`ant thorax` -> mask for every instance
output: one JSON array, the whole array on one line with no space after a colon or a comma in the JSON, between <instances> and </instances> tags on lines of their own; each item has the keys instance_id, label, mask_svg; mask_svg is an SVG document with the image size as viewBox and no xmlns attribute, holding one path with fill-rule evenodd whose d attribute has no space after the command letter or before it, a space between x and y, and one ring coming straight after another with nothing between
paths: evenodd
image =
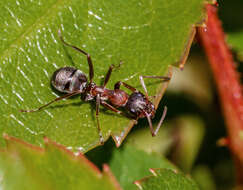
<instances>
[{"instance_id":1,"label":"ant thorax","mask_svg":"<svg viewBox=\"0 0 243 190\"><path fill-rule=\"evenodd\" d=\"M75 68L71 67L63 67L54 72L51 82L54 88L56 88L58 91L67 93L71 93L76 91L81 93L84 92L87 82L87 78L85 74L81 71Z\"/></svg>"}]
</instances>

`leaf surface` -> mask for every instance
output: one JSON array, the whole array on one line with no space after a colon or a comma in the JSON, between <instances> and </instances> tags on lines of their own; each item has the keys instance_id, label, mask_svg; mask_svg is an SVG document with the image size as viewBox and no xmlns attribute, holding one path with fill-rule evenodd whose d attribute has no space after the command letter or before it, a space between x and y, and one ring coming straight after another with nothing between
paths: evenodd
<instances>
[{"instance_id":1,"label":"leaf surface","mask_svg":"<svg viewBox=\"0 0 243 190\"><path fill-rule=\"evenodd\" d=\"M164 168L173 170L177 170L177 168L164 158L155 154L149 154L142 151L133 146L127 145L125 145L125 146L119 149L114 151L112 157L111 161L109 163L110 166L112 171L116 177L123 189L129 190L136 189L137 189L133 182L138 179L139 179L152 174L149 171L150 168Z\"/></svg>"},{"instance_id":2,"label":"leaf surface","mask_svg":"<svg viewBox=\"0 0 243 190\"><path fill-rule=\"evenodd\" d=\"M7 136L7 148L1 149L0 154L0 165L2 178L1 183L2 188L7 190L16 189L20 190L25 189L39 190L44 189L60 190L63 189L84 189L88 190L97 189L111 190L120 189L119 185L110 171L108 165L104 166L104 171L103 173L82 155L80 154L75 155L64 147L46 139L44 149L37 147L31 145Z\"/></svg>"},{"instance_id":3,"label":"leaf surface","mask_svg":"<svg viewBox=\"0 0 243 190\"><path fill-rule=\"evenodd\" d=\"M135 182L136 185L142 190L160 189L173 190L177 189L184 190L199 190L198 186L197 185L193 180L188 177L187 177L180 173L176 173L172 170L168 169L152 169L149 171L151 171L153 175L142 179Z\"/></svg>"},{"instance_id":4,"label":"leaf surface","mask_svg":"<svg viewBox=\"0 0 243 190\"><path fill-rule=\"evenodd\" d=\"M227 37L228 42L232 48L236 51L237 54L239 59L242 61L243 61L243 31L238 31L240 32L229 33Z\"/></svg>"},{"instance_id":5,"label":"leaf surface","mask_svg":"<svg viewBox=\"0 0 243 190\"><path fill-rule=\"evenodd\" d=\"M96 127L95 112L95 104L80 101L79 96L56 103L42 111L34 113L20 113L19 109L31 109L36 108L63 94L57 92L50 86L50 78L55 70L64 66L74 66L88 74L88 65L85 57L71 49L63 46L57 34L58 29L61 29L64 39L68 42L81 48L90 53L94 64L95 74L94 80L98 85L102 84L103 78L110 65L123 61L123 65L113 73L107 87L112 89L116 81L125 81L140 90L142 89L138 79L139 75L167 75L169 66L185 62L194 34L194 26L204 20L204 0L156 0L152 1L128 0L93 0L89 1L79 0L52 0L46 1L42 0L36 1L28 0L24 1L4 0L0 3L1 42L0 47L0 84L1 88L0 95L0 133L6 133L24 140L33 144L43 145L43 135L59 143L63 144L73 150L85 152L99 144L99 138ZM127 119L105 109L101 109L100 120L102 132L105 139L112 135L118 147L131 128L134 123ZM164 89L158 81L145 80L150 95L158 95L155 101L156 106L163 95ZM1 144L5 143L0 139Z\"/></svg>"}]
</instances>

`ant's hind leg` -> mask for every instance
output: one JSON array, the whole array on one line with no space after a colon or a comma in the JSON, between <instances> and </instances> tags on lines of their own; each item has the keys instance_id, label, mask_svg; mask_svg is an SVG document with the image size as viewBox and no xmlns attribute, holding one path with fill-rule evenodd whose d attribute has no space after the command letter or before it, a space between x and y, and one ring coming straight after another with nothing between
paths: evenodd
<instances>
[{"instance_id":1,"label":"ant's hind leg","mask_svg":"<svg viewBox=\"0 0 243 190\"><path fill-rule=\"evenodd\" d=\"M20 110L20 112L35 112L40 110L55 102L60 101L60 100L68 98L75 95L80 94L80 91L75 91L77 92L73 92L57 98L42 106L36 109L30 110Z\"/></svg>"},{"instance_id":2,"label":"ant's hind leg","mask_svg":"<svg viewBox=\"0 0 243 190\"><path fill-rule=\"evenodd\" d=\"M103 146L104 142L104 139L102 134L101 131L99 120L99 109L101 101L100 99L100 95L98 94L96 98L96 115L97 127L100 140L100 142Z\"/></svg>"}]
</instances>

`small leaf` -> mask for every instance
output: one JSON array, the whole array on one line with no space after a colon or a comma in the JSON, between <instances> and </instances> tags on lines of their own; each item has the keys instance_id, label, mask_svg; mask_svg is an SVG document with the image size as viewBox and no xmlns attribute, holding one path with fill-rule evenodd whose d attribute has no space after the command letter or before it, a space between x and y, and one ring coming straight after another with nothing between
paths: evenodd
<instances>
[{"instance_id":1,"label":"small leaf","mask_svg":"<svg viewBox=\"0 0 243 190\"><path fill-rule=\"evenodd\" d=\"M95 189L93 190L102 189L106 190L109 189L120 189L119 185L114 178L107 165L104 166L104 171L102 174L97 167L89 161L81 154L75 155L64 147L46 139L44 149L30 145L14 138L7 136L5 136L7 143L7 148L0 151L0 167L3 174L2 183L3 189L7 190L14 189L19 189L17 190L26 189L39 190L48 189L57 190L66 189L84 189L88 190Z\"/></svg>"},{"instance_id":2,"label":"small leaf","mask_svg":"<svg viewBox=\"0 0 243 190\"><path fill-rule=\"evenodd\" d=\"M126 140L126 144L133 146L140 150L141 150L150 154L152 153L156 153L158 155L166 155L166 153L170 152L173 145L174 145L175 141L173 137L173 132L172 127L170 122L168 123L163 123L163 125L160 129L156 137L152 137L150 131L146 128L142 128L129 135ZM157 123L157 118L154 118L154 126L158 125L159 120ZM144 138L145 139L147 140L145 142Z\"/></svg>"},{"instance_id":3,"label":"small leaf","mask_svg":"<svg viewBox=\"0 0 243 190\"><path fill-rule=\"evenodd\" d=\"M195 167L192 172L192 175L195 180L200 188L201 189L214 190L218 189L216 187L215 180L213 174L213 172L207 167L209 166L203 165L199 165Z\"/></svg>"},{"instance_id":4,"label":"small leaf","mask_svg":"<svg viewBox=\"0 0 243 190\"><path fill-rule=\"evenodd\" d=\"M118 180L121 185L123 189L128 190L136 189L136 187L133 183L136 179L142 178L149 175L149 168L153 167L154 168L165 168L170 169L177 170L175 166L174 166L167 160L166 159L155 154L149 154L137 149L136 147L132 146L126 144L125 146L113 152L111 161L109 163L110 166L112 171Z\"/></svg>"},{"instance_id":5,"label":"small leaf","mask_svg":"<svg viewBox=\"0 0 243 190\"><path fill-rule=\"evenodd\" d=\"M150 170L153 175L142 179L135 182L136 185L142 190L160 189L173 190L177 189L184 190L195 190L199 189L197 185L193 180L188 177L187 177L180 173L176 173L172 170L168 169L150 169Z\"/></svg>"},{"instance_id":6,"label":"small leaf","mask_svg":"<svg viewBox=\"0 0 243 190\"><path fill-rule=\"evenodd\" d=\"M243 31L238 31L240 32L230 33L228 34L227 38L228 42L233 48L236 52L238 56L238 57L242 62L243 60Z\"/></svg>"},{"instance_id":7,"label":"small leaf","mask_svg":"<svg viewBox=\"0 0 243 190\"><path fill-rule=\"evenodd\" d=\"M163 125L156 137L156 138L152 137L147 129L148 128L144 128L136 131L132 134L127 137L126 141L126 145L128 144L133 146L140 150L142 150L148 153L155 153L160 156L164 155L164 156L169 154L172 158L174 164L179 167L182 171L189 174L198 155L198 151L200 148L204 136L205 130L204 132L205 127L203 121L198 117L194 115L181 115L183 116L176 117ZM154 120L156 125L156 117Z\"/></svg>"},{"instance_id":8,"label":"small leaf","mask_svg":"<svg viewBox=\"0 0 243 190\"><path fill-rule=\"evenodd\" d=\"M92 0L88 1L80 0L42 0L36 1L28 0L24 1L6 0L0 2L0 20L1 26L0 35L2 40L0 46L0 84L1 88L0 95L0 126L0 134L6 133L34 144L43 145L43 136L48 137L59 143L63 144L73 150L85 152L99 144L99 138L95 116L94 104L82 102L77 96L68 100L56 103L42 111L34 113L20 113L19 109L34 109L61 95L50 86L50 79L52 74L57 68L69 65L88 73L88 67L86 58L73 50L63 46L57 34L58 29L61 29L64 39L68 42L81 48L90 53L94 64L95 74L95 83L101 84L110 64L117 64L122 60L124 64L113 73L107 87L112 89L116 81L125 81L142 91L138 78L139 75L167 75L169 66L185 62L195 32L194 26L202 22L204 18L204 0L156 0L152 1L130 0ZM134 124L128 119L101 108L100 119L102 132L105 139L112 135L118 147ZM153 81L149 83L146 79L149 95L158 95L155 104L157 105L165 89L161 87L160 83ZM4 144L3 138L0 143Z\"/></svg>"},{"instance_id":9,"label":"small leaf","mask_svg":"<svg viewBox=\"0 0 243 190\"><path fill-rule=\"evenodd\" d=\"M186 173L190 173L191 170L196 159L198 155L198 152L202 143L205 131L205 126L203 122L199 117L191 115L183 115L175 119L174 124L176 126L175 131L176 131L174 135L179 139L176 144L176 146L175 150L173 154L173 162Z\"/></svg>"}]
</instances>

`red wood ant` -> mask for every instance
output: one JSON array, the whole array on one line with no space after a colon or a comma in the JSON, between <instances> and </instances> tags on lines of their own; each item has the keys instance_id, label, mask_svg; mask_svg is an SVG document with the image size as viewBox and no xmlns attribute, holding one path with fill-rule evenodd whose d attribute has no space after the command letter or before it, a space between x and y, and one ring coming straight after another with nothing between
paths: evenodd
<instances>
[{"instance_id":1,"label":"red wood ant","mask_svg":"<svg viewBox=\"0 0 243 190\"><path fill-rule=\"evenodd\" d=\"M145 95L139 91L135 88L131 86L126 83L119 81L114 86L114 90L107 89L106 86L110 78L112 71L115 67L114 64L110 66L105 76L104 83L102 86L97 86L93 81L94 71L92 62L91 57L89 54L75 46L72 45L65 42L59 30L59 36L61 41L65 45L72 48L86 56L89 68L89 83L86 76L82 71L72 67L63 67L54 72L52 77L51 82L54 88L61 92L67 93L66 95L59 97L40 107L36 109L30 110L19 110L22 112L33 112L38 111L57 101L79 94L81 95L81 99L85 101L96 100L96 113L97 127L100 139L100 143L103 144L104 143L104 139L101 132L99 120L99 111L100 105L103 105L104 107L121 115L128 117L125 113L116 108L123 107L130 113L131 118L136 119L142 118L146 117L147 118L152 136L155 136L158 132L161 125L165 117L167 111L167 107L165 105L164 110L159 123L155 130L153 128L151 119L154 117L156 111L154 105L149 99L148 93L144 82L144 78L157 78L166 81L170 80L170 77L156 76L140 76L140 81L143 88L145 92ZM120 89L121 85L132 91L132 94L129 95L124 91Z\"/></svg>"}]
</instances>

